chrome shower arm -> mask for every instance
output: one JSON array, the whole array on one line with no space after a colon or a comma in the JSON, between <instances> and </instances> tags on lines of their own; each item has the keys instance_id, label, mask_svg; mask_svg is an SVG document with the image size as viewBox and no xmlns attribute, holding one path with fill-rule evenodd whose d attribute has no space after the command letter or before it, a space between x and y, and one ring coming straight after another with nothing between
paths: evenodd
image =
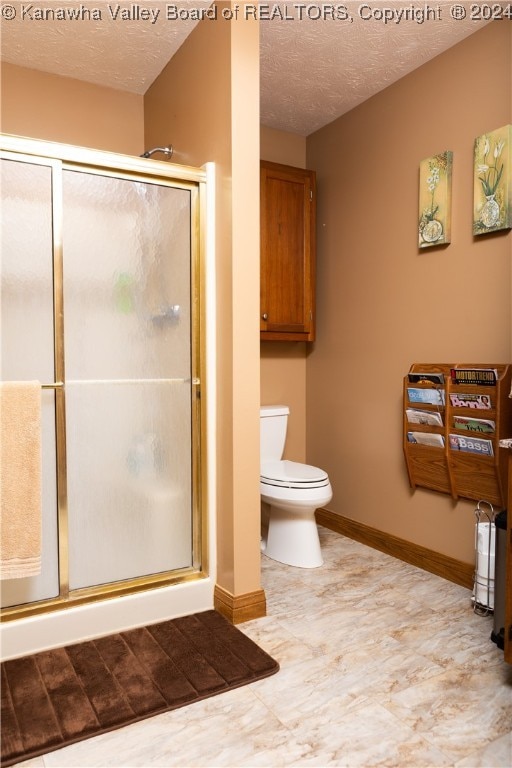
<instances>
[{"instance_id":1,"label":"chrome shower arm","mask_svg":"<svg viewBox=\"0 0 512 768\"><path fill-rule=\"evenodd\" d=\"M147 158L151 158L152 155L156 153L164 153L169 160L173 154L173 145L169 145L165 147L157 147L150 150L144 152L140 157Z\"/></svg>"}]
</instances>

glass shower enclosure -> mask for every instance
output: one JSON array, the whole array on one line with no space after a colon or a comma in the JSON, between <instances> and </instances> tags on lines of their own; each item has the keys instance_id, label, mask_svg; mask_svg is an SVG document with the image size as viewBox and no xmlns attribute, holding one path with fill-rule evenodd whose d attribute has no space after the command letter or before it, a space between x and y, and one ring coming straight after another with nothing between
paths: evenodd
<instances>
[{"instance_id":1,"label":"glass shower enclosure","mask_svg":"<svg viewBox=\"0 0 512 768\"><path fill-rule=\"evenodd\" d=\"M37 155L12 139L1 158L1 381L37 381L41 383L42 495L42 568L39 576L2 581L2 618L8 619L199 577L206 571L205 513L201 490L202 456L201 251L203 172L159 162L80 150L47 156Z\"/></svg>"}]
</instances>

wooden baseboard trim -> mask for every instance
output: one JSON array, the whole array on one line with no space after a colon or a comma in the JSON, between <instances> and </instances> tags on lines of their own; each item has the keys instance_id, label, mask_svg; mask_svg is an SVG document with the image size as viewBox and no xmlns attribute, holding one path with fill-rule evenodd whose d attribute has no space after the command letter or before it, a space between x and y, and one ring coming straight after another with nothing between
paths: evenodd
<instances>
[{"instance_id":1,"label":"wooden baseboard trim","mask_svg":"<svg viewBox=\"0 0 512 768\"><path fill-rule=\"evenodd\" d=\"M404 561L469 589L473 589L474 571L474 565L466 563L407 541L369 526L334 513L326 509L319 509L316 513L317 523L331 530Z\"/></svg>"},{"instance_id":2,"label":"wooden baseboard trim","mask_svg":"<svg viewBox=\"0 0 512 768\"><path fill-rule=\"evenodd\" d=\"M228 619L232 624L237 624L266 616L266 597L263 589L240 595L234 595L217 584L214 590L214 608Z\"/></svg>"}]
</instances>

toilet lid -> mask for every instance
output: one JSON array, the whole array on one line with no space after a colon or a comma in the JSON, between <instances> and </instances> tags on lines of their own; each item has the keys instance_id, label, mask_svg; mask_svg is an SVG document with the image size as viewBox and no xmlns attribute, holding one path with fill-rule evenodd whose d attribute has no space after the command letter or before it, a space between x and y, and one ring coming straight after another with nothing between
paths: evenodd
<instances>
[{"instance_id":1,"label":"toilet lid","mask_svg":"<svg viewBox=\"0 0 512 768\"><path fill-rule=\"evenodd\" d=\"M329 484L328 476L326 472L314 466L283 460L285 461L270 461L262 465L260 474L260 478L262 482L274 485L280 485L286 487L319 487Z\"/></svg>"}]
</instances>

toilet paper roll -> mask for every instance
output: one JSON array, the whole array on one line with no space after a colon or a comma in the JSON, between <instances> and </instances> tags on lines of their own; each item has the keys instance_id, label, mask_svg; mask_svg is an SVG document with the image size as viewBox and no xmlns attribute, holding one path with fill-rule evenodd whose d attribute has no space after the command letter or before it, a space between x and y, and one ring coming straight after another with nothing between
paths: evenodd
<instances>
[{"instance_id":1,"label":"toilet paper roll","mask_svg":"<svg viewBox=\"0 0 512 768\"><path fill-rule=\"evenodd\" d=\"M480 522L475 525L475 533L476 549L478 553L494 555L495 549L496 528L494 523L486 522Z\"/></svg>"},{"instance_id":2,"label":"toilet paper roll","mask_svg":"<svg viewBox=\"0 0 512 768\"><path fill-rule=\"evenodd\" d=\"M495 577L495 556L485 554L477 553L477 563L476 570L479 577L494 579Z\"/></svg>"},{"instance_id":3,"label":"toilet paper roll","mask_svg":"<svg viewBox=\"0 0 512 768\"><path fill-rule=\"evenodd\" d=\"M481 605L490 608L494 608L494 582L485 583L482 579L482 582L477 582L473 592L476 602Z\"/></svg>"}]
</instances>

